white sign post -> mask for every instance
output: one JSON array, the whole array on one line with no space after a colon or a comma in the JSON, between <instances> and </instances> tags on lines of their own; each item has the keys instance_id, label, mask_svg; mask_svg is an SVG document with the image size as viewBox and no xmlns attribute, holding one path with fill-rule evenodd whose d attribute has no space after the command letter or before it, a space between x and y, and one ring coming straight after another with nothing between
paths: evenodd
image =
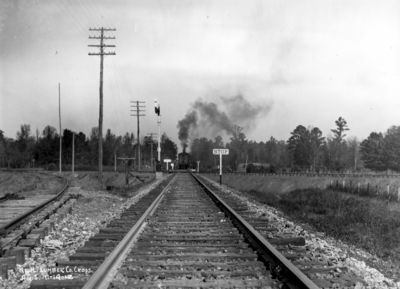
<instances>
[{"instance_id":1,"label":"white sign post","mask_svg":"<svg viewBox=\"0 0 400 289\"><path fill-rule=\"evenodd\" d=\"M222 155L229 155L229 149L213 149L213 154L216 155L220 155L220 185L222 185Z\"/></svg>"},{"instance_id":2,"label":"white sign post","mask_svg":"<svg viewBox=\"0 0 400 289\"><path fill-rule=\"evenodd\" d=\"M199 173L199 167L200 161L197 161L197 173Z\"/></svg>"},{"instance_id":3,"label":"white sign post","mask_svg":"<svg viewBox=\"0 0 400 289\"><path fill-rule=\"evenodd\" d=\"M164 159L164 161L166 164L166 169L168 172L168 165L170 161L171 163L171 159Z\"/></svg>"}]
</instances>

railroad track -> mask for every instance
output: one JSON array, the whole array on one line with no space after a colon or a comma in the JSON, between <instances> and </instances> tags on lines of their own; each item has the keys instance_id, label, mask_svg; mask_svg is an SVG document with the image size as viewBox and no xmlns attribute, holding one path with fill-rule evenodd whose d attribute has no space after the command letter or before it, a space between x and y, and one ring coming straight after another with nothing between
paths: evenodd
<instances>
[{"instance_id":1,"label":"railroad track","mask_svg":"<svg viewBox=\"0 0 400 289\"><path fill-rule=\"evenodd\" d=\"M40 240L44 237L44 230L37 227L42 223L53 213L66 202L69 198L63 196L68 189L68 180L61 178L63 183L62 188L57 191L54 188L42 190L38 193L46 192L46 194L37 194L38 190L34 193L24 190L22 194L14 193L8 194L1 199L0 206L0 258L0 266L9 265L8 269L15 267L16 259L10 256L16 252L12 249L18 245L24 248L18 252L26 251L38 244ZM17 263L22 262L26 258L22 257ZM6 273L1 272L0 276L4 277ZM35 238L31 237L35 234Z\"/></svg>"},{"instance_id":2,"label":"railroad track","mask_svg":"<svg viewBox=\"0 0 400 289\"><path fill-rule=\"evenodd\" d=\"M347 273L345 268L337 268L312 257L305 247L305 240L300 237L274 234L278 230L271 226L265 218L254 213L246 204L227 194L212 192L206 184L188 174L177 174L166 188L152 191L125 211L120 219L114 220L88 241L71 256L68 261L58 261L58 271L50 276L50 280L33 280L30 288L223 288L314 288L340 286L352 286L361 281ZM88 275L81 272L89 273L90 278L87 282Z\"/></svg>"},{"instance_id":3,"label":"railroad track","mask_svg":"<svg viewBox=\"0 0 400 289\"><path fill-rule=\"evenodd\" d=\"M237 209L237 212L243 220L249 224L278 251L304 274L312 280L315 284L321 288L329 288L333 287L348 288L353 288L357 283L364 284L365 282L355 275L348 271L347 267L337 266L337 259L322 255L319 250L312 250L306 243L306 241L294 224L286 224L282 229L282 223L270 217L267 210L249 204L246 199L240 196L216 189L217 196L225 201L229 206L234 207L240 205L240 209ZM281 270L281 265L279 261L271 260L270 264L275 270L276 275L282 275ZM201 178L204 185L219 187L216 183L212 184L206 178ZM265 254L272 257L275 254Z\"/></svg>"},{"instance_id":4,"label":"railroad track","mask_svg":"<svg viewBox=\"0 0 400 289\"><path fill-rule=\"evenodd\" d=\"M54 198L54 195L41 195L39 196L35 196L25 197L19 198L15 196L7 199L0 203L0 228L5 227L10 227L6 226L16 218L30 211L45 202L50 200L50 199Z\"/></svg>"}]
</instances>

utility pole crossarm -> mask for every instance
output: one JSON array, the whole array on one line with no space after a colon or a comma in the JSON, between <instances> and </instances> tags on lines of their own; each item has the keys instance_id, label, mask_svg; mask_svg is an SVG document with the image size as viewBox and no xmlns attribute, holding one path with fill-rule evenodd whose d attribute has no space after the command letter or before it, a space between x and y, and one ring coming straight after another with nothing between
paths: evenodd
<instances>
[{"instance_id":1,"label":"utility pole crossarm","mask_svg":"<svg viewBox=\"0 0 400 289\"><path fill-rule=\"evenodd\" d=\"M89 39L100 39L105 40L109 39L113 40L117 39L114 37L109 37L105 36L101 37L95 36L89 36Z\"/></svg>"},{"instance_id":2,"label":"utility pole crossarm","mask_svg":"<svg viewBox=\"0 0 400 289\"><path fill-rule=\"evenodd\" d=\"M127 160L135 160L135 158L119 158L121 157L117 158L117 159L126 161Z\"/></svg>"},{"instance_id":3,"label":"utility pole crossarm","mask_svg":"<svg viewBox=\"0 0 400 289\"><path fill-rule=\"evenodd\" d=\"M89 28L89 31L116 31L116 29L114 28Z\"/></svg>"},{"instance_id":4,"label":"utility pole crossarm","mask_svg":"<svg viewBox=\"0 0 400 289\"><path fill-rule=\"evenodd\" d=\"M108 53L88 53L89 56L96 55L101 55L99 56L106 55L116 55L116 53L115 52L112 52Z\"/></svg>"},{"instance_id":5,"label":"utility pole crossarm","mask_svg":"<svg viewBox=\"0 0 400 289\"><path fill-rule=\"evenodd\" d=\"M88 45L88 47L115 47L115 45Z\"/></svg>"}]
</instances>

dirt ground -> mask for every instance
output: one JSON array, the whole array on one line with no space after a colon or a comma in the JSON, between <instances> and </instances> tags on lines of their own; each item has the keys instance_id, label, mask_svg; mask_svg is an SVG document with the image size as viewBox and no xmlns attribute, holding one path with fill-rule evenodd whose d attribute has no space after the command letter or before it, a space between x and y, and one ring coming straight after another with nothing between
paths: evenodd
<instances>
[{"instance_id":1,"label":"dirt ground","mask_svg":"<svg viewBox=\"0 0 400 289\"><path fill-rule=\"evenodd\" d=\"M45 194L56 194L64 187L65 183L63 179L56 177L51 174L32 172L0 172L0 198L6 194L17 193L23 195L34 194L32 195Z\"/></svg>"},{"instance_id":2,"label":"dirt ground","mask_svg":"<svg viewBox=\"0 0 400 289\"><path fill-rule=\"evenodd\" d=\"M69 180L69 187L81 187L82 189L89 190L117 192L123 192L133 188L141 187L144 184L152 181L156 178L154 173L131 173L129 176L129 188L126 184L126 177L124 173L110 172L103 173L103 184L99 183L98 174L93 172L79 172L72 176L71 172L63 172L62 176ZM58 173L50 172L39 173L25 172L0 172L0 197L8 193L31 194L35 194L46 193L55 194L63 188L64 182L62 179L57 177Z\"/></svg>"},{"instance_id":3,"label":"dirt ground","mask_svg":"<svg viewBox=\"0 0 400 289\"><path fill-rule=\"evenodd\" d=\"M98 173L78 172L72 177L71 173L65 173L62 175L70 181L70 186L77 187L81 187L81 189L86 190L110 191L112 192L127 191L133 188L137 188L155 179L155 173L139 173L133 172L129 174L129 180L128 178L129 185L126 184L126 177L125 173L111 172L103 172L103 184L99 183Z\"/></svg>"}]
</instances>

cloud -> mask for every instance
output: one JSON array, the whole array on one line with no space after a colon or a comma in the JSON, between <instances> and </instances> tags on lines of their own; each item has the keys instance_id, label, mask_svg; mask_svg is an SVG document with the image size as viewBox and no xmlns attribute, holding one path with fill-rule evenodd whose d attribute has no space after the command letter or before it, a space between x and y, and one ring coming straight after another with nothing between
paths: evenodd
<instances>
[{"instance_id":1,"label":"cloud","mask_svg":"<svg viewBox=\"0 0 400 289\"><path fill-rule=\"evenodd\" d=\"M15 2L16 1L8 0L3 0L1 1L0 2L0 33L2 33L6 22L10 14L10 11L14 8Z\"/></svg>"}]
</instances>

